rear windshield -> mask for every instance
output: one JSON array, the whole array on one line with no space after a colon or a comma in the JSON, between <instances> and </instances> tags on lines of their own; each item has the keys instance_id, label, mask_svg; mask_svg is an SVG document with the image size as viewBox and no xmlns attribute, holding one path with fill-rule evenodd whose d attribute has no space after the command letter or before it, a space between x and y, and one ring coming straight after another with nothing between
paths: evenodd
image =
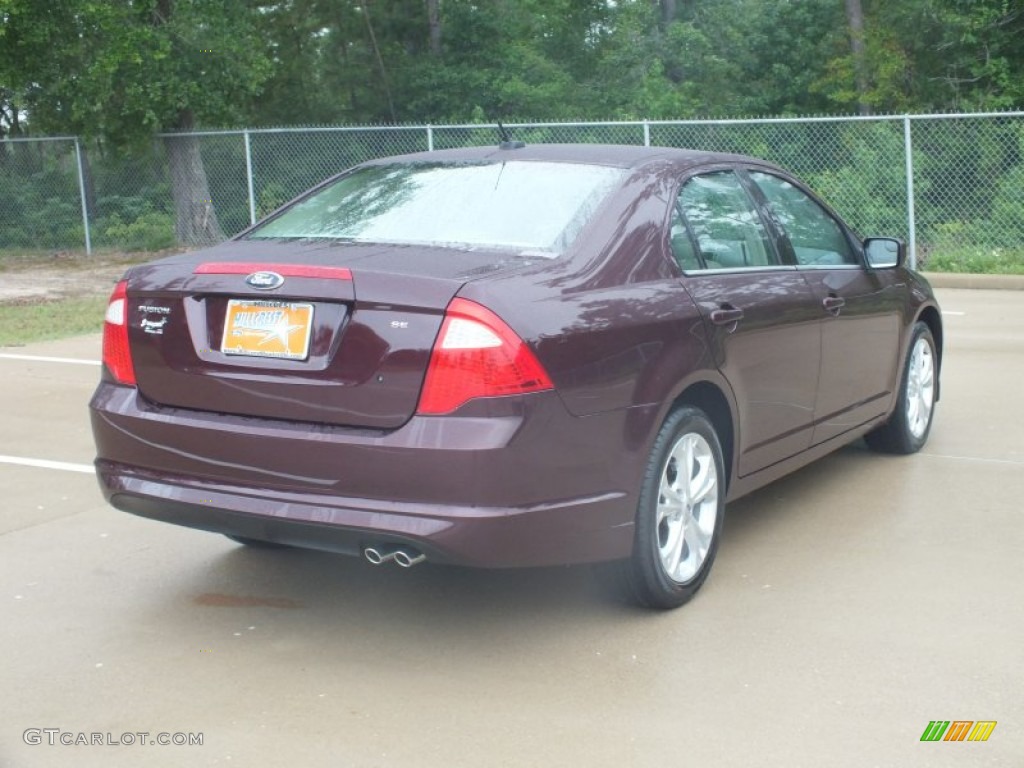
<instances>
[{"instance_id":1,"label":"rear windshield","mask_svg":"<svg viewBox=\"0 0 1024 768\"><path fill-rule=\"evenodd\" d=\"M588 165L519 161L501 163L481 164L404 163L368 166L354 171L291 207L246 235L250 239L300 238L458 247L511 249L532 255L553 256L565 251L624 173L622 169Z\"/></svg>"}]
</instances>

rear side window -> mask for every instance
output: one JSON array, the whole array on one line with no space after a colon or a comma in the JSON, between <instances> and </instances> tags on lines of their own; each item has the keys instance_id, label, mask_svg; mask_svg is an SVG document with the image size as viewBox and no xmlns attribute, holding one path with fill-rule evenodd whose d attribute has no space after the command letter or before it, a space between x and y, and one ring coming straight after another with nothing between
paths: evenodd
<instances>
[{"instance_id":1,"label":"rear side window","mask_svg":"<svg viewBox=\"0 0 1024 768\"><path fill-rule=\"evenodd\" d=\"M780 177L762 172L751 172L750 177L757 185L767 200L773 214L793 247L797 263L804 266L831 266L849 264L858 264L858 260L840 226L821 205L796 186Z\"/></svg>"},{"instance_id":2,"label":"rear side window","mask_svg":"<svg viewBox=\"0 0 1024 768\"><path fill-rule=\"evenodd\" d=\"M534 255L553 257L567 249L613 188L620 183L625 171L604 166L520 161L485 164L397 163L360 168L298 203L248 234L248 239L309 238L378 243L413 244L467 248L479 247L509 249Z\"/></svg>"},{"instance_id":3,"label":"rear side window","mask_svg":"<svg viewBox=\"0 0 1024 768\"><path fill-rule=\"evenodd\" d=\"M769 241L758 212L738 177L731 170L694 176L684 184L679 194L678 210L695 237L703 269L731 269L772 266L778 263L777 256ZM694 257L684 251L676 256L692 263ZM675 235L672 248L675 254Z\"/></svg>"}]
</instances>

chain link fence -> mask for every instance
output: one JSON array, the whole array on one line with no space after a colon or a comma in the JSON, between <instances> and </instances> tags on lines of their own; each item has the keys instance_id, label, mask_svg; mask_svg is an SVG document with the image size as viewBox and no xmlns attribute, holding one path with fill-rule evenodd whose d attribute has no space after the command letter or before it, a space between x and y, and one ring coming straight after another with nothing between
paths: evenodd
<instances>
[{"instance_id":1,"label":"chain link fence","mask_svg":"<svg viewBox=\"0 0 1024 768\"><path fill-rule=\"evenodd\" d=\"M160 136L146 151L114 152L100 143L70 137L0 141L0 248L31 251L92 249L147 250L200 245L235 234L316 183L359 162L386 155L497 143L499 133L493 124L225 131ZM908 240L919 267L940 256L969 263L972 254L1004 250L1008 257L1024 260L1024 113L702 121L646 121L582 123L524 123L505 126L515 138L526 142L646 144L742 153L770 159L800 175L862 234L892 234Z\"/></svg>"},{"instance_id":2,"label":"chain link fence","mask_svg":"<svg viewBox=\"0 0 1024 768\"><path fill-rule=\"evenodd\" d=\"M55 138L35 141L5 141L0 144L0 248L17 248L43 250L84 246L85 229L78 170L80 165L78 147L75 138Z\"/></svg>"}]
</instances>

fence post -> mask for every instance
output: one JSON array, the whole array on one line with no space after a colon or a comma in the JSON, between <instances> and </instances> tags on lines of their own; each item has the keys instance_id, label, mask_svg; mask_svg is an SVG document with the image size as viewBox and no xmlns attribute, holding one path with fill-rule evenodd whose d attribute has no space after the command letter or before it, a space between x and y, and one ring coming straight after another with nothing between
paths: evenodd
<instances>
[{"instance_id":1,"label":"fence post","mask_svg":"<svg viewBox=\"0 0 1024 768\"><path fill-rule=\"evenodd\" d=\"M644 146L649 148L650 144L650 125L649 121L645 119L643 122L643 132Z\"/></svg>"},{"instance_id":2,"label":"fence post","mask_svg":"<svg viewBox=\"0 0 1024 768\"><path fill-rule=\"evenodd\" d=\"M74 142L75 148L78 179L84 234L86 254L90 256L92 252L91 243L91 237L88 212L88 202L85 183L85 179L82 154L79 139L75 137Z\"/></svg>"},{"instance_id":3,"label":"fence post","mask_svg":"<svg viewBox=\"0 0 1024 768\"><path fill-rule=\"evenodd\" d=\"M426 127L427 137L427 151L433 153L434 149L433 128L429 123Z\"/></svg>"},{"instance_id":4,"label":"fence post","mask_svg":"<svg viewBox=\"0 0 1024 768\"><path fill-rule=\"evenodd\" d=\"M250 217L250 225L255 225L256 221L256 211L254 191L250 137L248 129L243 132L246 166L246 171L248 198Z\"/></svg>"},{"instance_id":5,"label":"fence post","mask_svg":"<svg viewBox=\"0 0 1024 768\"><path fill-rule=\"evenodd\" d=\"M914 174L912 152L911 119L909 115L904 115L904 142L906 177L906 189L908 205L908 233L909 265L911 269L916 269L917 264L916 249L916 221L914 191Z\"/></svg>"}]
</instances>

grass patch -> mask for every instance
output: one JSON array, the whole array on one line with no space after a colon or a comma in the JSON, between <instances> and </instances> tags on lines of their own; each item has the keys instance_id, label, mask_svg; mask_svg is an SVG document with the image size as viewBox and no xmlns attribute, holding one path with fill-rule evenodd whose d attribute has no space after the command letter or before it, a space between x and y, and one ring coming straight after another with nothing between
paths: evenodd
<instances>
[{"instance_id":1,"label":"grass patch","mask_svg":"<svg viewBox=\"0 0 1024 768\"><path fill-rule=\"evenodd\" d=\"M17 249L0 248L0 272L15 269L51 265L60 261L60 257L56 254L43 252Z\"/></svg>"},{"instance_id":2,"label":"grass patch","mask_svg":"<svg viewBox=\"0 0 1024 768\"><path fill-rule=\"evenodd\" d=\"M86 254L84 250L45 251L11 248L0 248L0 272L9 271L19 271L50 267L72 270L87 270L104 265L134 265L181 252L186 249L173 247L159 250L125 252L124 250L105 248L94 249L92 254Z\"/></svg>"},{"instance_id":3,"label":"grass patch","mask_svg":"<svg viewBox=\"0 0 1024 768\"><path fill-rule=\"evenodd\" d=\"M972 247L939 251L930 255L923 267L926 271L980 274L1024 274L1024 250L1017 249Z\"/></svg>"},{"instance_id":4,"label":"grass patch","mask_svg":"<svg viewBox=\"0 0 1024 768\"><path fill-rule=\"evenodd\" d=\"M0 248L0 271L19 270L46 267L76 268L80 265L87 265L108 259L122 259L127 258L123 253L113 251L95 252L91 255L87 255L84 250L52 251L45 251L11 248Z\"/></svg>"},{"instance_id":5,"label":"grass patch","mask_svg":"<svg viewBox=\"0 0 1024 768\"><path fill-rule=\"evenodd\" d=\"M0 346L18 346L33 342L57 339L69 336L97 332L101 330L108 300L108 296L93 296L53 301L0 305Z\"/></svg>"}]
</instances>

